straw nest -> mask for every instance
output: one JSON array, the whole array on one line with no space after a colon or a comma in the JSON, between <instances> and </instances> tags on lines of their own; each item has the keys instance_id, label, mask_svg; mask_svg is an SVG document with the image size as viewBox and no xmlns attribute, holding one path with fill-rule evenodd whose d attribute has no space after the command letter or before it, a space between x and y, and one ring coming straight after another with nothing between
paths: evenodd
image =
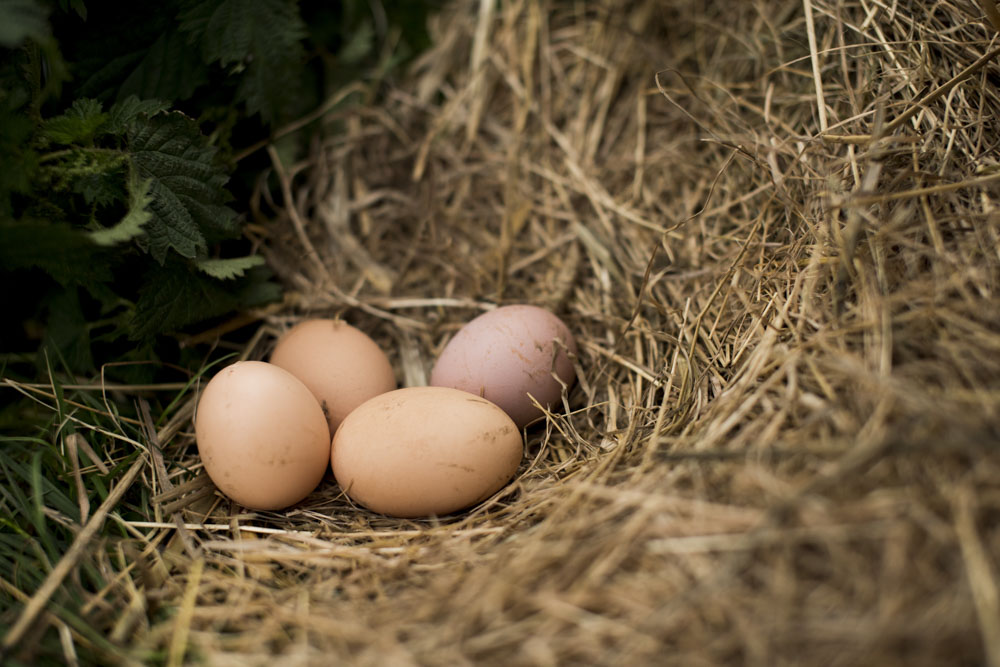
<instances>
[{"instance_id":1,"label":"straw nest","mask_svg":"<svg viewBox=\"0 0 1000 667\"><path fill-rule=\"evenodd\" d=\"M158 495L158 513L117 547L137 566L102 593L103 623L139 653L212 664L681 664L1000 664L1000 601L996 582L1000 541L1000 214L998 16L991 2L884 3L871 0L553 2L514 0L451 5L432 22L434 47L377 99L331 116L341 127L302 164L283 167L275 150L271 180L262 184L251 229L290 293L284 305L271 311L243 356L264 359L276 334L303 316L340 316L363 329L388 350L404 385L420 385L446 341L464 322L496 304L526 302L551 308L579 338L578 381L560 408L526 433L526 457L513 483L476 509L438 520L410 521L381 517L349 503L329 477L307 501L283 513L249 513L216 496L200 481L189 419L172 423L137 480Z\"/></svg>"}]
</instances>

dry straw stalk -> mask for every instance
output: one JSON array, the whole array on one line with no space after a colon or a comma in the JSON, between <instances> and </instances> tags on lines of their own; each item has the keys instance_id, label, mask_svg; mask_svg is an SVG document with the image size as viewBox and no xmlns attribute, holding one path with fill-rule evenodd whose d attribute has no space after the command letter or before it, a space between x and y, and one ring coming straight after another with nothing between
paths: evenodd
<instances>
[{"instance_id":1,"label":"dry straw stalk","mask_svg":"<svg viewBox=\"0 0 1000 667\"><path fill-rule=\"evenodd\" d=\"M203 491L189 431L162 442L173 490L161 486L150 461L142 482L165 503L161 514L129 526L134 567L103 594L98 619L136 652L211 664L641 664L876 665L997 664L1000 535L1000 211L997 207L1000 83L993 2L885 3L869 0L547 2L456 2L434 19L434 48L375 102L358 108L307 163L275 168L282 187L260 192L257 231L291 295L243 354L262 358L276 332L301 316L339 314L368 331L390 350L403 382L420 383L445 341L463 322L495 303L530 302L554 309L580 337L579 379L562 408L528 432L525 463L512 485L472 512L431 521L396 521L355 508L330 481L290 512L249 514Z\"/></svg>"}]
</instances>

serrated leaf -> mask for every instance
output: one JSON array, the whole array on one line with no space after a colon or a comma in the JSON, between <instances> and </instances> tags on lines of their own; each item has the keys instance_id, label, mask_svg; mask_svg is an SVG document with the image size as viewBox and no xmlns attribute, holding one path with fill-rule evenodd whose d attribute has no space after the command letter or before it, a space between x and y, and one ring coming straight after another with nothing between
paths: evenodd
<instances>
[{"instance_id":1,"label":"serrated leaf","mask_svg":"<svg viewBox=\"0 0 1000 667\"><path fill-rule=\"evenodd\" d=\"M275 284L266 282L267 272L260 268L252 269L249 275L234 282L223 282L199 273L183 262L171 259L165 266L155 268L146 276L130 325L130 336L135 340L147 339L159 333L177 330L185 326L241 308L272 300L281 293Z\"/></svg>"},{"instance_id":2,"label":"serrated leaf","mask_svg":"<svg viewBox=\"0 0 1000 667\"><path fill-rule=\"evenodd\" d=\"M65 12L71 9L81 18L86 21L87 17L87 9L83 0L59 0L60 8Z\"/></svg>"},{"instance_id":3,"label":"serrated leaf","mask_svg":"<svg viewBox=\"0 0 1000 667\"><path fill-rule=\"evenodd\" d=\"M100 261L97 255L98 246L84 233L65 224L48 224L20 221L12 224L0 225L0 269L11 270L37 268L46 271L58 282L64 285L78 284L86 286L110 280L111 274L106 262Z\"/></svg>"},{"instance_id":4,"label":"serrated leaf","mask_svg":"<svg viewBox=\"0 0 1000 667\"><path fill-rule=\"evenodd\" d=\"M120 87L117 98L122 101L133 94L141 99L159 99L171 101L188 99L199 86L207 82L207 74L200 60L197 50L190 47L184 35L175 30L169 30L160 35L144 54L142 59Z\"/></svg>"},{"instance_id":5,"label":"serrated leaf","mask_svg":"<svg viewBox=\"0 0 1000 667\"><path fill-rule=\"evenodd\" d=\"M200 44L204 62L240 68L242 76L238 92L250 115L260 113L265 122L272 122L286 115L292 107L295 97L287 93L295 88L302 76L301 64L304 58L302 42L307 35L306 27L300 16L295 2L288 0L260 0L250 3L240 0L216 0L195 4L180 16L181 28Z\"/></svg>"},{"instance_id":6,"label":"serrated leaf","mask_svg":"<svg viewBox=\"0 0 1000 667\"><path fill-rule=\"evenodd\" d=\"M174 192L157 180L151 180L151 190L153 200L148 207L153 216L148 224L141 246L160 263L165 262L168 252L172 249L184 257L192 258L207 251L206 240L194 221Z\"/></svg>"},{"instance_id":7,"label":"serrated leaf","mask_svg":"<svg viewBox=\"0 0 1000 667\"><path fill-rule=\"evenodd\" d=\"M0 46L8 48L15 48L27 37L39 38L48 33L47 13L44 6L34 0L0 0Z\"/></svg>"},{"instance_id":8,"label":"serrated leaf","mask_svg":"<svg viewBox=\"0 0 1000 667\"><path fill-rule=\"evenodd\" d=\"M64 191L69 190L83 194L90 200L111 198L118 199L122 188L116 188L116 181L121 178L122 168L128 163L128 156L122 152L113 150L75 147L57 153L43 165L42 172L44 186L54 191Z\"/></svg>"},{"instance_id":9,"label":"serrated leaf","mask_svg":"<svg viewBox=\"0 0 1000 667\"><path fill-rule=\"evenodd\" d=\"M107 122L102 129L105 134L116 135L125 134L131 125L142 115L149 117L169 109L169 103L156 99L140 100L136 95L131 95L117 102L109 109Z\"/></svg>"},{"instance_id":10,"label":"serrated leaf","mask_svg":"<svg viewBox=\"0 0 1000 667\"><path fill-rule=\"evenodd\" d=\"M205 273L217 279L226 280L242 277L251 268L264 265L264 259L260 254L242 257L222 259L205 259L196 261L196 266Z\"/></svg>"},{"instance_id":11,"label":"serrated leaf","mask_svg":"<svg viewBox=\"0 0 1000 667\"><path fill-rule=\"evenodd\" d=\"M171 248L184 257L193 258L205 252L207 242L204 230L232 229L235 213L223 204L230 197L223 187L228 178L225 172L214 163L215 149L209 146L194 122L179 112L156 115L132 126L127 133L128 150L132 158L136 175L142 179L149 179L152 202L148 205L153 217L145 224L147 249L160 264L164 263Z\"/></svg>"},{"instance_id":12,"label":"serrated leaf","mask_svg":"<svg viewBox=\"0 0 1000 667\"><path fill-rule=\"evenodd\" d=\"M47 120L42 127L42 134L51 141L60 144L76 144L87 145L91 144L98 129L107 121L108 117L102 110L101 104L96 100L88 98L76 99L66 113Z\"/></svg>"},{"instance_id":13,"label":"serrated leaf","mask_svg":"<svg viewBox=\"0 0 1000 667\"><path fill-rule=\"evenodd\" d=\"M130 324L131 334L134 339L145 339L160 333L175 330L186 325L227 312L236 307L237 299L216 281L192 272L185 264L173 261L148 273L139 294L135 311Z\"/></svg>"},{"instance_id":14,"label":"serrated leaf","mask_svg":"<svg viewBox=\"0 0 1000 667\"><path fill-rule=\"evenodd\" d=\"M188 36L189 43L195 43L203 37L209 21L219 5L223 0L181 0L181 10L177 16L178 28Z\"/></svg>"},{"instance_id":15,"label":"serrated leaf","mask_svg":"<svg viewBox=\"0 0 1000 667\"><path fill-rule=\"evenodd\" d=\"M181 28L200 41L203 58L206 63L217 62L224 66L243 61L250 55L256 54L263 46L268 45L271 51L286 48L292 51L292 56L298 58L301 53L301 42L307 35L306 27L299 15L296 2L285 0L258 0L250 4L243 0L215 0L215 2L199 2L180 16Z\"/></svg>"},{"instance_id":16,"label":"serrated leaf","mask_svg":"<svg viewBox=\"0 0 1000 667\"><path fill-rule=\"evenodd\" d=\"M227 206L219 204L206 204L190 196L180 194L179 199L192 215L206 239L208 243L213 243L226 239L239 237L241 227L234 211Z\"/></svg>"},{"instance_id":17,"label":"serrated leaf","mask_svg":"<svg viewBox=\"0 0 1000 667\"><path fill-rule=\"evenodd\" d=\"M88 205L96 205L101 207L113 205L126 199L127 194L120 169L103 173L90 173L79 175L72 182L71 192L80 194Z\"/></svg>"},{"instance_id":18,"label":"serrated leaf","mask_svg":"<svg viewBox=\"0 0 1000 667\"><path fill-rule=\"evenodd\" d=\"M299 98L288 94L289 87L293 89L299 85L301 70L295 62L272 61L269 65L266 57L258 57L252 61L240 83L237 94L244 101L248 115L259 114L264 123L275 124L295 115Z\"/></svg>"},{"instance_id":19,"label":"serrated leaf","mask_svg":"<svg viewBox=\"0 0 1000 667\"><path fill-rule=\"evenodd\" d=\"M137 237L144 232L143 227L152 217L152 213L147 209L153 200L150 194L151 179L139 181L132 178L129 185L129 196L128 211L121 221L112 227L90 232L90 239L100 246L108 246L127 241Z\"/></svg>"},{"instance_id":20,"label":"serrated leaf","mask_svg":"<svg viewBox=\"0 0 1000 667\"><path fill-rule=\"evenodd\" d=\"M200 40L203 61L208 64L217 62L223 66L243 61L251 51L253 38L254 12L258 7L256 2L252 7L242 2L233 2L229 0L216 0L198 3L180 16L181 29L197 36Z\"/></svg>"},{"instance_id":21,"label":"serrated leaf","mask_svg":"<svg viewBox=\"0 0 1000 667\"><path fill-rule=\"evenodd\" d=\"M114 100L121 82L136 70L146 54L144 50L126 53L116 56L107 54L102 58L93 55L89 60L77 64L82 76L78 89L78 94L107 101Z\"/></svg>"},{"instance_id":22,"label":"serrated leaf","mask_svg":"<svg viewBox=\"0 0 1000 667\"><path fill-rule=\"evenodd\" d=\"M249 270L245 278L240 279L242 284L238 294L242 307L255 307L280 300L282 296L282 290L280 285L272 281L273 275L266 266L258 266Z\"/></svg>"}]
</instances>

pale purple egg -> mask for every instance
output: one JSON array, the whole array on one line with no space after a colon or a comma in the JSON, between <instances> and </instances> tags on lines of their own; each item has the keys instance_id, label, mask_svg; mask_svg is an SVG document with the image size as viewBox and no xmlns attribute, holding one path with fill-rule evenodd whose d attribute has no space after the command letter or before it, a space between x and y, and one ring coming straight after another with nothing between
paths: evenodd
<instances>
[{"instance_id":1,"label":"pale purple egg","mask_svg":"<svg viewBox=\"0 0 1000 667\"><path fill-rule=\"evenodd\" d=\"M532 396L542 405L550 407L560 400L562 386L556 377L570 387L575 380L575 370L566 351L576 355L576 343L568 327L556 316L545 309L529 305L509 305L483 314L468 322L446 345L431 373L430 385L451 387L481 396L502 408L520 428L543 414L531 401Z\"/></svg>"}]
</instances>

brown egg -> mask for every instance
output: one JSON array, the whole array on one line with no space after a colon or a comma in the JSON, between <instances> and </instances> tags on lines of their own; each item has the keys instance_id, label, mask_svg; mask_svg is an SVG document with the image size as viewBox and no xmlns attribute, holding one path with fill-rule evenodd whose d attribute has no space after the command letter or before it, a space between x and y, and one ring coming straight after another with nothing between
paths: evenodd
<instances>
[{"instance_id":1,"label":"brown egg","mask_svg":"<svg viewBox=\"0 0 1000 667\"><path fill-rule=\"evenodd\" d=\"M361 405L344 420L333 438L331 464L338 483L350 498L374 511L398 517L416 517L447 514L473 505L489 497L505 485L515 473L522 457L522 441L517 427L500 408L486 400L455 389L439 387L416 387L396 390L373 398Z\"/></svg>"},{"instance_id":2,"label":"brown egg","mask_svg":"<svg viewBox=\"0 0 1000 667\"><path fill-rule=\"evenodd\" d=\"M396 381L393 369L387 356L375 342L361 331L340 320L314 319L300 322L281 337L271 355L270 362L290 372L302 381L318 399L328 422L330 435L353 409L370 398L396 388Z\"/></svg>"},{"instance_id":3,"label":"brown egg","mask_svg":"<svg viewBox=\"0 0 1000 667\"><path fill-rule=\"evenodd\" d=\"M559 318L547 310L532 305L509 305L483 314L468 322L446 345L432 371L430 385L454 387L483 397L503 408L520 428L543 414L531 401L532 396L543 406L550 407L560 399L562 387L553 374L570 387L575 380L575 371L565 349L575 354L577 348L572 334Z\"/></svg>"},{"instance_id":4,"label":"brown egg","mask_svg":"<svg viewBox=\"0 0 1000 667\"><path fill-rule=\"evenodd\" d=\"M236 362L220 371L203 390L194 419L198 450L206 471L218 488L234 501L249 508L264 510L280 509L295 504L316 488L325 473L329 461L330 443L327 423L318 402L306 386L291 374L275 365L257 361Z\"/></svg>"}]
</instances>

